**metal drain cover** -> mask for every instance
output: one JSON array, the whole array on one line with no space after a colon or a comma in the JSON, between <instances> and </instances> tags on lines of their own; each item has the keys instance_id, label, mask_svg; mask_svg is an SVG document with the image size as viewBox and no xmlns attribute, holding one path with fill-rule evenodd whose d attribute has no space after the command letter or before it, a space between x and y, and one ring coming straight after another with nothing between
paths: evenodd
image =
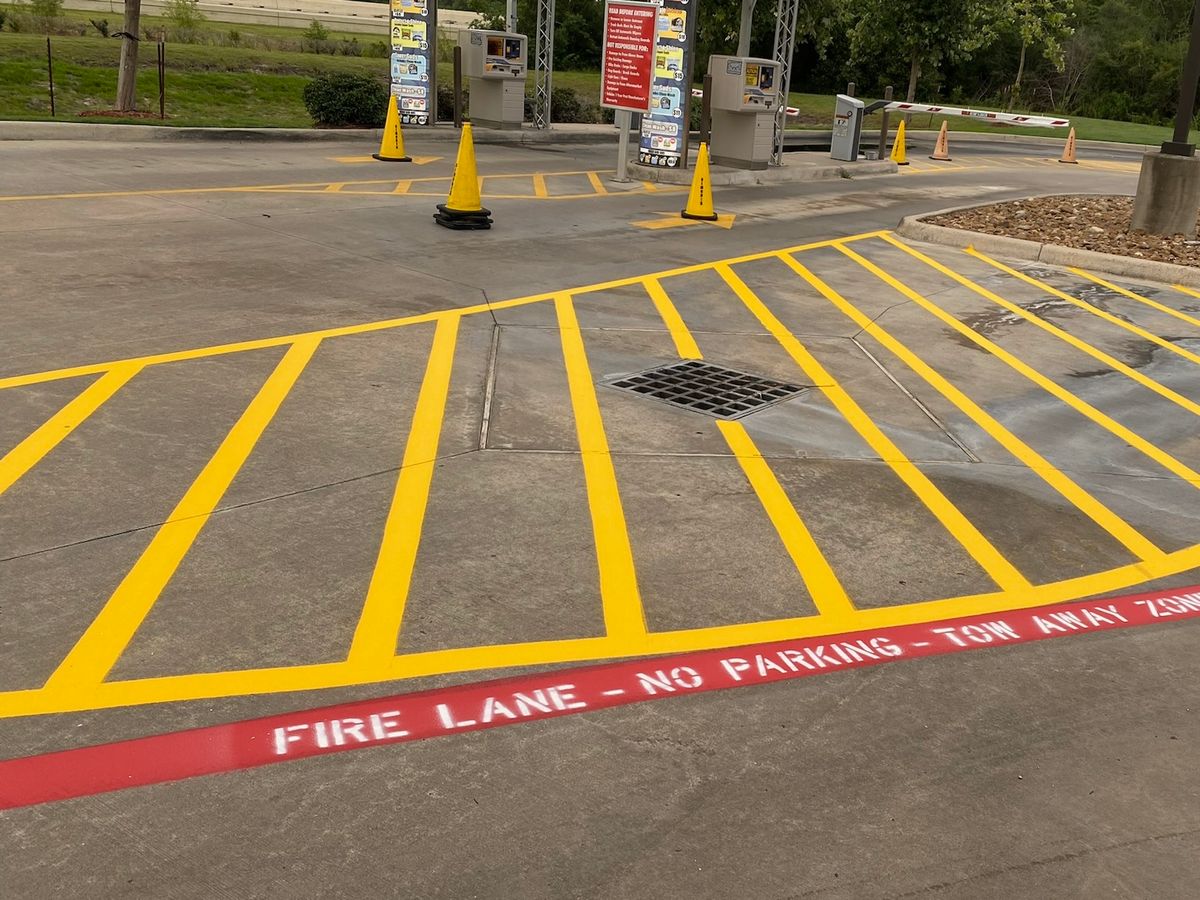
<instances>
[{"instance_id":1,"label":"metal drain cover","mask_svg":"<svg viewBox=\"0 0 1200 900\"><path fill-rule=\"evenodd\" d=\"M806 391L804 387L714 365L698 360L685 360L656 367L630 375L618 376L603 380L608 386L663 401L677 407L723 419L737 419Z\"/></svg>"}]
</instances>

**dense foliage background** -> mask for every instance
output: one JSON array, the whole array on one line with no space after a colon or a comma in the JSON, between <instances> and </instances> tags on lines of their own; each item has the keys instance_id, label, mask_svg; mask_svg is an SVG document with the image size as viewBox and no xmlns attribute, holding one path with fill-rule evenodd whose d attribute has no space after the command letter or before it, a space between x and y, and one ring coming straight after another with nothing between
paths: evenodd
<instances>
[{"instance_id":1,"label":"dense foliage background","mask_svg":"<svg viewBox=\"0 0 1200 900\"><path fill-rule=\"evenodd\" d=\"M1149 123L1167 122L1173 115L1181 66L1186 47L1192 0L857 0L852 5L835 0L809 0L802 8L792 90L827 94L855 80L862 95L878 95L886 84L895 85L898 97L906 96L914 70L916 99L1000 105ZM557 0L556 69L595 69L599 68L602 0ZM735 49L741 0L698 0L697 61L701 75L708 55ZM751 53L769 56L774 35L776 2L758 0ZM475 10L481 19L500 24L505 0L442 0L442 7ZM532 33L536 10L532 0L520 0L518 11L522 30Z\"/></svg>"}]
</instances>

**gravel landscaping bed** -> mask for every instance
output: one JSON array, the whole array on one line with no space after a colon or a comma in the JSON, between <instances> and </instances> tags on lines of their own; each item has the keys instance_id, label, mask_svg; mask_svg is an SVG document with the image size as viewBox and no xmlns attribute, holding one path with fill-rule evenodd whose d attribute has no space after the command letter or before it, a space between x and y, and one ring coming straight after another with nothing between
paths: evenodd
<instances>
[{"instance_id":1,"label":"gravel landscaping bed","mask_svg":"<svg viewBox=\"0 0 1200 900\"><path fill-rule=\"evenodd\" d=\"M966 210L923 219L930 224L1022 239L1103 253L1114 254L1176 264L1200 267L1200 243L1195 232L1191 235L1161 236L1129 231L1134 198L1126 196L1057 196L1013 201Z\"/></svg>"}]
</instances>

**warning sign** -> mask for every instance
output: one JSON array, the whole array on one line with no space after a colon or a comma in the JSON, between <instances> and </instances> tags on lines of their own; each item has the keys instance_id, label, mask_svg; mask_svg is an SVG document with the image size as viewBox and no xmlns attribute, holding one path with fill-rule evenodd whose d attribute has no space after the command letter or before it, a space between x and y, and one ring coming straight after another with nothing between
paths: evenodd
<instances>
[{"instance_id":1,"label":"warning sign","mask_svg":"<svg viewBox=\"0 0 1200 900\"><path fill-rule=\"evenodd\" d=\"M608 0L605 9L604 44L602 54L601 107L644 113L650 110L658 12L657 4Z\"/></svg>"}]
</instances>

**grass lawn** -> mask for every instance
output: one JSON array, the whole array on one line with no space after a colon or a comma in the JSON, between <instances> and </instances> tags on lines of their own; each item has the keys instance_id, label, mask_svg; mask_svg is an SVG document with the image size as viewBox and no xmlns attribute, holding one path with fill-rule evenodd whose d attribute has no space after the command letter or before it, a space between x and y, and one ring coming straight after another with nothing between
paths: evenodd
<instances>
[{"instance_id":1,"label":"grass lawn","mask_svg":"<svg viewBox=\"0 0 1200 900\"><path fill-rule=\"evenodd\" d=\"M389 61L382 59L168 42L167 49L167 124L228 127L307 127L312 124L301 99L306 82L318 74L337 71L370 74L386 80ZM96 37L53 37L57 121L148 122L143 119L99 119L79 116L80 111L110 109L115 101L120 41ZM50 119L44 35L4 32L0 34L0 119L41 120ZM1079 138L1155 145L1171 136L1168 127L1072 117ZM789 104L801 110L797 128L825 129L832 118L834 99L829 95L791 93ZM138 85L139 109L157 112L157 82L153 44L142 44ZM597 100L600 76L594 72L555 72L554 87L574 89L583 99ZM1061 129L1002 128L955 117L949 121L951 130L1066 137ZM917 114L912 127L938 129L941 118ZM451 78L450 63L438 64L438 79L445 85ZM267 26L238 26L239 31L287 32ZM864 125L865 135L878 128L878 116L871 116Z\"/></svg>"},{"instance_id":2,"label":"grass lawn","mask_svg":"<svg viewBox=\"0 0 1200 900\"><path fill-rule=\"evenodd\" d=\"M387 59L351 57L168 43L166 87L168 124L237 127L307 127L312 124L302 102L302 90L310 78L324 72L343 71L373 74L385 80L389 69ZM145 124L146 120L79 117L79 111L111 108L115 102L120 41L95 37L53 37L57 120L103 122L133 121ZM49 119L48 81L45 64L45 37L4 33L0 35L0 119ZM157 111L157 77L153 44L141 46L138 86L138 109Z\"/></svg>"}]
</instances>

